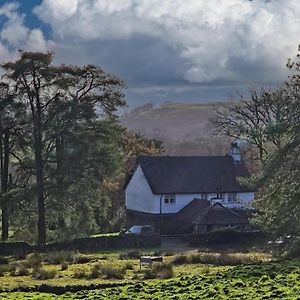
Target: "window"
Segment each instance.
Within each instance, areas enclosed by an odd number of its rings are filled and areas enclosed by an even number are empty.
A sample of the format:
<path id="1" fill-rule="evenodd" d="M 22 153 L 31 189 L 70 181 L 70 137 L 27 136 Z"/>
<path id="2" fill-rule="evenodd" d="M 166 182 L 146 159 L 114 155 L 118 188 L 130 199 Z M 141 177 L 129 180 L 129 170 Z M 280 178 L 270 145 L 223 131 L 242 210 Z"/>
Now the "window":
<path id="1" fill-rule="evenodd" d="M 168 195 L 164 195 L 164 203 L 167 204 L 175 204 L 176 202 L 176 195 L 170 194 L 166 194 Z"/>
<path id="2" fill-rule="evenodd" d="M 233 202 L 237 201 L 237 193 L 228 193 L 228 202 Z"/>
<path id="3" fill-rule="evenodd" d="M 225 227 L 230 228 L 236 228 L 237 227 L 236 224 L 229 224 Z"/>
<path id="4" fill-rule="evenodd" d="M 208 198 L 208 194 L 206 193 L 202 193 L 200 196 L 201 200 L 207 200 Z"/>

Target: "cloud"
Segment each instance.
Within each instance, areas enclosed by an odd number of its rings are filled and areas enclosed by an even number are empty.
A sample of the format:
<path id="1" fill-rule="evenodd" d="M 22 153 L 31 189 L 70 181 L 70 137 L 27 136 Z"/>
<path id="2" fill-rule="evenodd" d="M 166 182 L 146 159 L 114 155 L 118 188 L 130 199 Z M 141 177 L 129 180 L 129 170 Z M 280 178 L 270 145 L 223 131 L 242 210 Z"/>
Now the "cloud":
<path id="1" fill-rule="evenodd" d="M 10 2 L 0 7 L 0 18 L 1 16 L 5 19 L 2 27 L 0 30 L 0 53 L 1 61 L 4 61 L 14 59 L 17 55 L 17 51 L 21 49 L 33 51 L 45 51 L 49 50 L 54 47 L 54 43 L 51 41 L 46 41 L 44 37 L 43 32 L 39 29 L 30 29 L 26 27 L 24 23 L 25 15 L 19 13 L 19 4 L 16 2 Z"/>
<path id="2" fill-rule="evenodd" d="M 286 75 L 285 65 L 287 58 L 294 55 L 299 42 L 300 24 L 300 8 L 298 0 L 275 0 L 271 1 L 257 0 L 250 1 L 242 0 L 148 0 L 71 0 L 67 1 L 53 0 L 43 0 L 41 4 L 33 10 L 43 22 L 50 24 L 55 40 L 59 43 L 70 41 L 81 43 L 93 43 L 98 42 L 101 46 L 109 40 L 117 40 L 122 42 L 128 47 L 127 40 L 134 40 L 142 36 L 160 42 L 165 45 L 165 49 L 175 49 L 178 60 L 186 62 L 185 70 L 181 73 L 182 79 L 192 83 L 199 83 L 203 84 L 217 81 L 239 83 L 254 80 L 282 80 Z M 136 44 L 132 44 L 131 51 L 136 54 Z"/>

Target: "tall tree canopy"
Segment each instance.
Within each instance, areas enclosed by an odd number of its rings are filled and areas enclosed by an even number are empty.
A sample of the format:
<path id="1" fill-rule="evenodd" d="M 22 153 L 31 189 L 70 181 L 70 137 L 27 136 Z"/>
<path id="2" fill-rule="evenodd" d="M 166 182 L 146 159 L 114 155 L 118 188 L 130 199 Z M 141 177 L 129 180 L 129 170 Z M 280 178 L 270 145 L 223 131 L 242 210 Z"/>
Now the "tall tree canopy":
<path id="1" fill-rule="evenodd" d="M 27 192 L 29 184 L 34 193 L 37 205 L 38 244 L 43 245 L 46 241 L 46 207 L 55 193 L 59 190 L 65 190 L 79 181 L 85 180 L 92 183 L 92 178 L 101 179 L 103 168 L 109 168 L 105 150 L 96 144 L 91 147 L 91 142 L 95 141 L 95 135 L 103 134 L 100 120 L 112 120 L 118 108 L 125 105 L 122 92 L 123 83 L 116 77 L 105 72 L 98 67 L 90 65 L 81 67 L 61 65 L 59 66 L 53 65 L 53 53 L 43 53 L 21 52 L 18 60 L 1 65 L 5 72 L 4 80 L 17 102 L 24 106 L 28 128 L 26 141 L 20 146 L 19 151 L 14 157 L 18 157 L 25 177 L 27 173 Z"/>
<path id="2" fill-rule="evenodd" d="M 258 224 L 263 228 L 277 235 L 289 234 L 298 235 L 300 228 L 300 155 L 300 59 L 300 54 L 295 61 L 289 60 L 288 65 L 291 71 L 291 75 L 287 81 L 282 87 L 272 90 L 262 89 L 253 91 L 250 97 L 243 97 L 240 102 L 225 107 L 218 111 L 214 124 L 219 131 L 230 137 L 244 139 L 257 148 L 261 162 L 259 171 L 253 177 L 253 181 L 260 190 L 254 203 L 255 207 L 259 212 L 254 220 Z"/>

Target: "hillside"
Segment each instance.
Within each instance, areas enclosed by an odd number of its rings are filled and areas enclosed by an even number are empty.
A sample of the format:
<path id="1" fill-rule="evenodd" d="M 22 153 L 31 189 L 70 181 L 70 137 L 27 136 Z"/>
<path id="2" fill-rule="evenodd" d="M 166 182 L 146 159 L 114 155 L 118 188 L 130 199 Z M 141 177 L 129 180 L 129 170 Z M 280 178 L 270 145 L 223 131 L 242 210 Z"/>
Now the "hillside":
<path id="1" fill-rule="evenodd" d="M 200 104 L 172 103 L 168 102 L 158 107 L 154 107 L 150 104 L 139 107 L 124 115 L 121 119 L 122 123 L 130 130 L 139 132 L 149 138 L 155 138 L 163 141 L 166 149 L 166 153 L 172 155 L 216 155 L 225 154 L 228 150 L 228 140 L 223 137 L 218 137 L 213 134 L 213 129 L 210 120 L 214 116 L 214 111 L 218 103 Z"/>

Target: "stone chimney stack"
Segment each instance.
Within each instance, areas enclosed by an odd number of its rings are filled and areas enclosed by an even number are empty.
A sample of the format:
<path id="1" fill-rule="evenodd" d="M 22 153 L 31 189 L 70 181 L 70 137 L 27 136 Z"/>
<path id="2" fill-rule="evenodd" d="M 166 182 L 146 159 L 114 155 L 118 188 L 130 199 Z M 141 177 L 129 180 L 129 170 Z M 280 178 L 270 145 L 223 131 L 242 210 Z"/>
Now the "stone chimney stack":
<path id="1" fill-rule="evenodd" d="M 238 140 L 234 142 L 231 145 L 229 156 L 230 154 L 233 158 L 235 164 L 241 163 L 242 161 L 242 157 L 240 148 L 240 144 Z"/>

